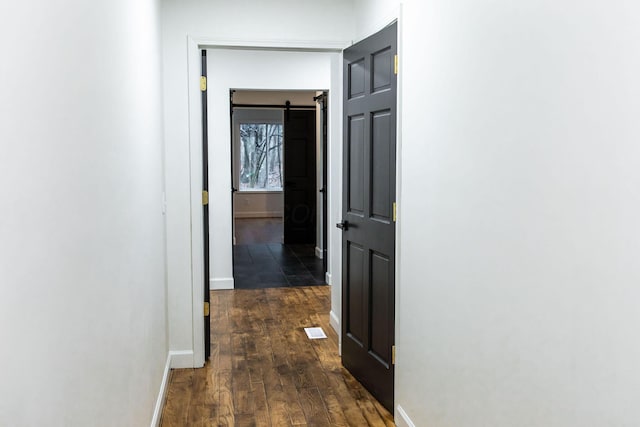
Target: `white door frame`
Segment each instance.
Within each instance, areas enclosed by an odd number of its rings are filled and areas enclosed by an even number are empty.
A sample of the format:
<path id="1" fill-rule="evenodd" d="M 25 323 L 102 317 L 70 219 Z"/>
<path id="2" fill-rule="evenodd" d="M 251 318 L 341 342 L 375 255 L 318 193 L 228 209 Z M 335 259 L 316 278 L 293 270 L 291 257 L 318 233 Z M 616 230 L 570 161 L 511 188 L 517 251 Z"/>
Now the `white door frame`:
<path id="1" fill-rule="evenodd" d="M 307 41 L 234 41 L 187 36 L 187 44 L 189 123 L 190 192 L 191 240 L 192 323 L 194 367 L 204 367 L 204 337 L 203 308 L 204 294 L 203 283 L 204 253 L 201 185 L 202 169 L 202 114 L 200 84 L 201 49 L 221 48 L 239 50 L 249 49 L 256 50 L 281 50 L 311 52 L 340 52 L 352 42 Z M 329 202 L 329 216 L 327 223 L 335 220 L 335 212 L 340 213 L 341 187 L 341 171 L 342 167 L 341 162 L 331 167 L 335 171 L 340 171 L 336 184 L 329 183 L 329 193 L 334 195 Z M 330 109 L 341 115 L 342 86 L 342 76 L 340 72 L 336 79 L 340 90 L 330 92 Z M 329 249 L 341 257 L 340 245 L 332 245 L 333 240 L 330 232 Z M 331 147 L 330 139 L 329 155 L 334 150 L 341 154 L 341 147 Z M 339 316 L 340 310 L 332 302 L 333 311 Z M 334 123 L 338 128 L 339 135 L 341 135 L 341 123 Z M 336 270 L 335 279 L 340 280 L 340 273 Z M 333 199 L 339 202 L 337 207 L 332 206 Z M 339 294 L 339 289 L 335 290 Z"/>

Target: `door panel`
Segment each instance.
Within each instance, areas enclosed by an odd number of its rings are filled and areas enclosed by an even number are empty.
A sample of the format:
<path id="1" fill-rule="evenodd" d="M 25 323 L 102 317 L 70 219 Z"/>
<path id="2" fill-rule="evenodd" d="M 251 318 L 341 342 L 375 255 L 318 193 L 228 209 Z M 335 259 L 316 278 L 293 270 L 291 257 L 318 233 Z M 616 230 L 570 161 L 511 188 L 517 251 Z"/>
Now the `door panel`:
<path id="1" fill-rule="evenodd" d="M 395 136 L 391 131 L 391 112 L 387 111 L 372 113 L 372 140 L 371 159 L 372 163 L 371 174 L 371 186 L 370 190 L 371 198 L 371 217 L 388 222 L 392 219 L 392 206 L 388 203 L 391 198 L 391 166 L 388 159 L 392 156 L 391 150 L 395 148 L 394 140 Z"/>
<path id="2" fill-rule="evenodd" d="M 306 179 L 310 174 L 308 162 L 304 161 L 307 159 L 309 147 L 309 142 L 308 140 L 296 138 L 297 139 L 287 139 L 288 148 L 286 150 L 287 159 L 291 159 L 292 160 L 291 164 L 287 166 L 287 173 L 286 178 L 291 179 Z"/>
<path id="3" fill-rule="evenodd" d="M 343 203 L 342 222 L 338 225 L 343 231 L 343 301 L 342 360 L 345 367 L 388 409 L 393 413 L 393 391 L 394 369 L 392 361 L 392 347 L 394 343 L 395 301 L 395 225 L 393 214 L 396 180 L 396 98 L 397 86 L 394 68 L 394 58 L 397 51 L 396 25 L 395 24 L 344 51 L 344 73 L 345 95 L 344 102 Z"/>
<path id="4" fill-rule="evenodd" d="M 370 324 L 371 350 L 374 355 L 388 368 L 391 363 L 388 351 L 392 344 L 389 340 L 389 332 L 388 328 L 390 323 L 389 314 L 389 292 L 390 286 L 389 279 L 391 275 L 391 260 L 383 254 L 371 252 L 371 301 Z"/>
<path id="5" fill-rule="evenodd" d="M 288 244 L 294 244 L 315 243 L 316 236 L 316 111 L 300 110 L 292 110 L 285 113 L 284 136 L 284 242 Z"/>
<path id="6" fill-rule="evenodd" d="M 365 59 L 361 58 L 356 60 L 354 59 L 348 66 L 348 83 L 349 91 L 348 91 L 350 99 L 364 95 L 365 89 L 365 73 L 364 60 Z"/>
<path id="7" fill-rule="evenodd" d="M 372 70 L 372 92 L 376 92 L 387 89 L 390 89 L 392 77 L 388 71 L 392 66 L 393 57 L 390 46 L 376 53 L 372 54 L 372 60 L 371 64 Z"/>
<path id="8" fill-rule="evenodd" d="M 349 315 L 346 320 L 347 326 L 346 330 L 348 335 L 361 346 L 364 341 L 364 337 L 366 332 L 365 323 L 366 311 L 364 305 L 366 291 L 364 287 L 364 270 L 365 266 L 364 259 L 364 251 L 362 247 L 350 242 L 348 256 L 349 260 L 347 278 L 349 285 L 347 304 L 349 305 Z"/>
<path id="9" fill-rule="evenodd" d="M 349 147 L 349 158 L 348 167 L 349 173 L 347 182 L 349 198 L 348 211 L 351 213 L 356 213 L 361 215 L 364 211 L 364 148 L 365 144 L 364 139 L 364 116 L 349 117 L 349 138 L 346 140 Z"/>

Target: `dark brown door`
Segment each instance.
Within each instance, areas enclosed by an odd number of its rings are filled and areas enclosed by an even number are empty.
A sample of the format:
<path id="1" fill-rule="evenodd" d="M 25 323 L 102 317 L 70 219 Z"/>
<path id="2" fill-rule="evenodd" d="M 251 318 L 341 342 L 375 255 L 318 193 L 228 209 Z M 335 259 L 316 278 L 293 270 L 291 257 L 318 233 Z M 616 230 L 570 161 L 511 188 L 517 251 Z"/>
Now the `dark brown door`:
<path id="1" fill-rule="evenodd" d="M 342 363 L 389 411 L 393 413 L 394 383 L 394 369 L 392 357 L 392 348 L 394 344 L 395 266 L 395 227 L 394 216 L 396 161 L 396 92 L 395 57 L 397 50 L 397 29 L 396 23 L 344 51 L 344 87 L 343 218 L 338 227 L 343 229 L 342 311 Z"/>
<path id="2" fill-rule="evenodd" d="M 210 316 L 208 307 L 210 302 L 210 273 L 209 250 L 209 217 L 208 194 L 208 131 L 207 108 L 207 99 L 206 82 L 201 88 L 202 120 L 202 144 L 203 162 L 202 166 L 203 206 L 203 219 L 204 263 L 204 329 L 205 361 L 209 358 L 211 349 L 210 332 Z M 206 81 L 207 71 L 207 66 L 206 50 L 202 50 L 201 65 L 201 75 Z"/>
<path id="3" fill-rule="evenodd" d="M 315 244 L 316 233 L 316 110 L 286 110 L 284 120 L 284 177 L 285 181 L 284 192 L 284 241 L 288 244 Z"/>
<path id="4" fill-rule="evenodd" d="M 328 132 L 328 93 L 325 91 L 317 98 L 321 106 L 320 125 L 320 132 L 322 140 L 322 188 L 319 190 L 322 195 L 322 237 L 323 259 L 323 271 L 326 275 L 328 268 L 328 224 L 327 220 L 328 216 Z"/>

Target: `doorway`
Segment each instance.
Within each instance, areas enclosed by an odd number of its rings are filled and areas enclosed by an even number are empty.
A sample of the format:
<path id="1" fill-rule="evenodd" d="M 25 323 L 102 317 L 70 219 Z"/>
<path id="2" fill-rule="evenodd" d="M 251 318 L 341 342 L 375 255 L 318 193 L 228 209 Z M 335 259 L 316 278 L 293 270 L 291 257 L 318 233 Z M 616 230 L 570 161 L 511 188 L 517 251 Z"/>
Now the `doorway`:
<path id="1" fill-rule="evenodd" d="M 323 101 L 326 91 L 286 91 L 232 90 L 230 94 L 233 243 L 233 274 L 235 288 L 248 289 L 325 284 L 326 264 L 326 202 L 325 196 L 326 168 L 326 133 L 322 132 L 326 116 L 326 108 Z"/>
<path id="2" fill-rule="evenodd" d="M 202 281 L 209 280 L 211 290 L 233 289 L 233 227 L 231 186 L 231 126 L 229 110 L 229 88 L 275 90 L 285 87 L 295 91 L 313 88 L 325 88 L 329 93 L 327 104 L 329 108 L 328 124 L 329 170 L 329 223 L 334 224 L 339 213 L 335 210 L 340 204 L 341 157 L 336 147 L 341 139 L 340 95 L 342 90 L 340 78 L 341 52 L 350 42 L 236 42 L 189 36 L 187 61 L 189 78 L 188 93 L 189 111 L 190 221 L 184 225 L 191 230 L 189 263 L 191 272 L 189 304 L 191 315 L 185 322 L 185 328 L 189 328 L 192 345 L 176 365 L 199 367 L 204 365 L 204 332 L 201 307 L 204 299 Z M 202 89 L 200 66 L 202 48 L 207 50 L 207 66 L 210 77 L 207 81 L 209 130 L 209 178 L 210 260 L 211 266 L 210 277 L 206 278 L 204 272 L 202 201 L 201 187 L 202 177 L 202 130 L 200 93 Z M 340 286 L 339 247 L 335 228 L 329 227 L 329 260 L 327 282 Z M 340 292 L 331 292 L 331 324 L 338 331 L 340 326 Z"/>

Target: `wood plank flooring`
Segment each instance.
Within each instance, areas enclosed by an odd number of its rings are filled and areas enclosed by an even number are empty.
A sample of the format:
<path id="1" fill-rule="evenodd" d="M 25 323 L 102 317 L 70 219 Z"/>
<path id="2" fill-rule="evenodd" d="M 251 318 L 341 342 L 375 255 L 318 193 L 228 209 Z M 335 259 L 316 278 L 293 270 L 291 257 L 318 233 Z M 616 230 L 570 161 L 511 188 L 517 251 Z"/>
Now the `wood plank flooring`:
<path id="1" fill-rule="evenodd" d="M 374 399 L 341 365 L 338 354 L 337 335 L 329 325 L 330 287 L 306 287 L 247 290 L 215 291 L 211 292 L 211 357 L 204 368 L 172 370 L 161 425 L 165 427 L 174 426 L 273 426 L 394 426 L 392 415 Z M 322 326 L 329 339 L 308 340 L 303 327 Z"/>

